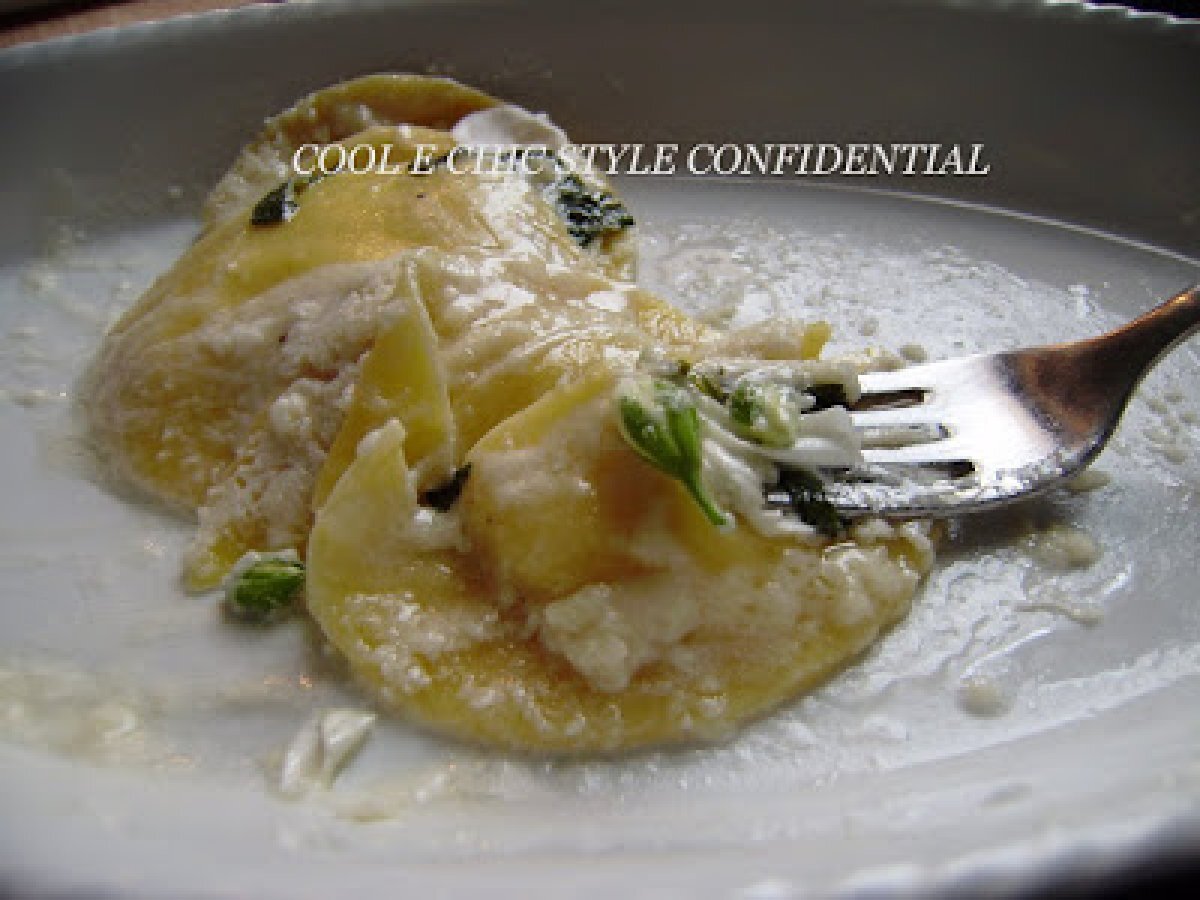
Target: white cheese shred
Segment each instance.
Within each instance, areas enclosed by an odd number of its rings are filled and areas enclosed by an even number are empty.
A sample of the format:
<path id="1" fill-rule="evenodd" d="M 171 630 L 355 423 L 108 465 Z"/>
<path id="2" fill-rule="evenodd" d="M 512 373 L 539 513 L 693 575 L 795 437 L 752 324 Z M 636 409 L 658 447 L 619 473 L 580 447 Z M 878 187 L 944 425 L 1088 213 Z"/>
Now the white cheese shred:
<path id="1" fill-rule="evenodd" d="M 338 774 L 361 748 L 377 719 L 376 713 L 355 709 L 334 709 L 314 713 L 300 729 L 285 750 L 279 771 L 278 790 L 284 797 L 299 798 L 317 790 L 329 789 Z"/>

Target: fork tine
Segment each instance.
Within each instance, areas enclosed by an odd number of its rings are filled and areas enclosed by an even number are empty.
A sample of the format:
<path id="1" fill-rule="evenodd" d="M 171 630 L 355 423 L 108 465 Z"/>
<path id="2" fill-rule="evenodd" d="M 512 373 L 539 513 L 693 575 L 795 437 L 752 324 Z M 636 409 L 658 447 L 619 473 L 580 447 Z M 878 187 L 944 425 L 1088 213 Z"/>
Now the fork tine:
<path id="1" fill-rule="evenodd" d="M 981 370 L 980 361 L 986 357 L 978 355 L 944 360 L 888 371 L 874 371 L 863 373 L 858 377 L 861 394 L 859 401 L 852 405 L 853 409 L 869 409 L 886 401 L 889 395 L 899 395 L 898 400 L 909 400 L 908 405 L 922 402 L 944 387 L 958 388 L 963 377 L 977 375 Z"/>
<path id="2" fill-rule="evenodd" d="M 876 409 L 851 409 L 851 418 L 854 425 L 861 428 L 881 428 L 904 427 L 914 424 L 934 424 L 938 422 L 939 416 L 931 414 L 937 410 L 931 410 L 928 404 L 922 406 L 892 407 Z"/>
<path id="3" fill-rule="evenodd" d="M 854 424 L 858 433 L 862 448 L 906 447 L 913 445 L 926 445 L 933 442 L 943 440 L 950 436 L 950 429 L 941 422 L 897 422 L 880 426 L 860 423 L 856 418 Z"/>
<path id="4" fill-rule="evenodd" d="M 888 371 L 869 371 L 859 375 L 859 385 L 864 396 L 874 394 L 901 391 L 908 389 L 920 389 L 920 385 L 914 375 L 919 367 L 912 367 Z"/>
<path id="5" fill-rule="evenodd" d="M 886 466 L 908 466 L 929 463 L 939 466 L 962 461 L 971 461 L 977 449 L 969 446 L 964 442 L 951 438 L 943 440 L 897 447 L 869 448 L 863 451 L 864 458 L 869 465 Z"/>
<path id="6" fill-rule="evenodd" d="M 921 381 L 929 385 L 932 381 L 922 367 L 917 369 L 890 373 L 869 373 L 898 376 L 886 379 L 860 379 L 864 392 L 857 403 L 851 406 L 851 419 L 864 448 L 901 447 L 912 445 L 924 445 L 947 438 L 950 432 L 943 415 L 943 401 L 931 387 L 916 387 Z M 901 380 L 900 374 L 908 376 Z"/>

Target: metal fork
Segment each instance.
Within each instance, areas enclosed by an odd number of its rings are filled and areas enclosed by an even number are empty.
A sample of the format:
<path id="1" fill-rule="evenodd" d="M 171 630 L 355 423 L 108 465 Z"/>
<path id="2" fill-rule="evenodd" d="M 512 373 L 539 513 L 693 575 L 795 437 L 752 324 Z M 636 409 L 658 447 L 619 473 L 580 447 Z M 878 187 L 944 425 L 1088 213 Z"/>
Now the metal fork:
<path id="1" fill-rule="evenodd" d="M 954 515 L 985 509 L 1045 491 L 1086 467 L 1109 441 L 1133 392 L 1145 374 L 1166 352 L 1200 329 L 1200 288 L 1197 284 L 1115 331 L 1083 341 L 943 361 L 861 376 L 862 396 L 850 412 L 863 440 L 866 467 L 828 471 L 827 499 L 845 516 L 929 517 Z"/>

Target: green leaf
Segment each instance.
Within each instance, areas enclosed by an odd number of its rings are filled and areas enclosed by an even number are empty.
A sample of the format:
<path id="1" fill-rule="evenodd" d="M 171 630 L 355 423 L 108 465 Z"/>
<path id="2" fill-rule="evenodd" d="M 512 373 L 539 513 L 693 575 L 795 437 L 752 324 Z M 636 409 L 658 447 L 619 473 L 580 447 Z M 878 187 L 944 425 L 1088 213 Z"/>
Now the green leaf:
<path id="1" fill-rule="evenodd" d="M 625 379 L 618 387 L 617 400 L 619 431 L 636 452 L 653 465 L 682 483 L 712 523 L 720 527 L 728 527 L 732 522 L 710 497 L 702 481 L 702 445 L 699 416 L 687 389 L 663 379 L 642 377 Z"/>
<path id="2" fill-rule="evenodd" d="M 262 197 L 253 208 L 250 220 L 253 226 L 264 226 L 280 224 L 293 218 L 298 208 L 293 185 L 289 179 Z"/>
<path id="3" fill-rule="evenodd" d="M 310 174 L 289 179 L 262 197 L 252 209 L 250 221 L 253 226 L 268 226 L 280 224 L 291 220 L 299 210 L 298 198 L 305 190 L 330 176 L 320 170 L 316 170 Z"/>
<path id="4" fill-rule="evenodd" d="M 582 247 L 588 247 L 598 239 L 615 234 L 635 224 L 633 216 L 623 204 L 610 192 L 601 188 L 589 188 L 577 174 L 563 175 L 548 187 L 548 195 L 555 208 L 566 224 L 568 233 Z"/>
<path id="5" fill-rule="evenodd" d="M 471 469 L 471 464 L 467 463 L 455 471 L 447 481 L 421 493 L 419 500 L 420 504 L 444 512 L 449 511 L 457 501 L 465 485 Z"/>
<path id="6" fill-rule="evenodd" d="M 728 408 L 735 432 L 745 439 L 770 447 L 789 447 L 796 442 L 799 426 L 798 421 L 799 413 L 793 393 L 785 386 L 769 382 L 760 382 L 743 379 L 736 384 L 728 400 Z"/>
<path id="7" fill-rule="evenodd" d="M 778 487 L 787 493 L 792 510 L 802 520 L 827 537 L 835 538 L 843 534 L 847 526 L 847 522 L 827 499 L 822 480 L 814 473 L 799 469 L 784 469 L 779 476 Z"/>
<path id="8" fill-rule="evenodd" d="M 225 608 L 230 617 L 238 621 L 256 624 L 263 624 L 278 620 L 291 611 L 304 585 L 305 571 L 303 563 L 294 558 L 279 556 L 260 558 L 240 571 L 235 569 L 226 587 Z"/>
<path id="9" fill-rule="evenodd" d="M 702 462 L 699 418 L 695 407 L 682 391 L 663 392 L 661 397 L 667 429 L 677 449 L 681 469 L 698 468 Z"/>
<path id="10" fill-rule="evenodd" d="M 719 367 L 715 369 L 706 366 L 702 368 L 693 367 L 687 376 L 690 383 L 694 385 L 700 392 L 722 404 L 729 399 L 730 391 L 727 383 L 728 377 L 724 369 Z"/>
<path id="11" fill-rule="evenodd" d="M 619 400 L 619 410 L 622 434 L 630 445 L 644 458 L 656 466 L 672 475 L 676 474 L 675 468 L 678 452 L 664 424 L 652 415 L 649 407 L 632 397 L 622 396 Z"/>

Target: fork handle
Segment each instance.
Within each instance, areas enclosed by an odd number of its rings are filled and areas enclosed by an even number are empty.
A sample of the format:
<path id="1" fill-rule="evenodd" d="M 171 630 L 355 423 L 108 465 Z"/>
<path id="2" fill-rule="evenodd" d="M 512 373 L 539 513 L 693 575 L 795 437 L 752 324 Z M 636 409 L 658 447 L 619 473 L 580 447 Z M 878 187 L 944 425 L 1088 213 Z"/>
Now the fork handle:
<path id="1" fill-rule="evenodd" d="M 1178 343 L 1188 338 L 1200 328 L 1200 285 L 1194 285 L 1116 330 L 1094 340 L 1105 343 L 1109 351 L 1118 350 L 1137 360 L 1139 370 L 1146 370 L 1162 355 Z"/>
<path id="2" fill-rule="evenodd" d="M 1076 362 L 1104 368 L 1106 376 L 1095 383 L 1121 384 L 1131 391 L 1146 373 L 1165 353 L 1200 329 L 1200 285 L 1193 285 L 1156 307 L 1113 331 L 1075 345 Z"/>
<path id="3" fill-rule="evenodd" d="M 1041 397 L 1044 415 L 1056 422 L 1064 434 L 1077 432 L 1084 436 L 1091 433 L 1097 416 L 1108 418 L 1112 427 L 1131 394 L 1148 370 L 1163 354 L 1200 328 L 1200 284 L 1181 292 L 1164 303 L 1114 331 L 1088 340 L 1042 347 L 1006 355 L 1011 377 L 1025 395 Z"/>

